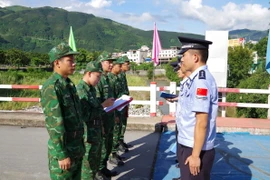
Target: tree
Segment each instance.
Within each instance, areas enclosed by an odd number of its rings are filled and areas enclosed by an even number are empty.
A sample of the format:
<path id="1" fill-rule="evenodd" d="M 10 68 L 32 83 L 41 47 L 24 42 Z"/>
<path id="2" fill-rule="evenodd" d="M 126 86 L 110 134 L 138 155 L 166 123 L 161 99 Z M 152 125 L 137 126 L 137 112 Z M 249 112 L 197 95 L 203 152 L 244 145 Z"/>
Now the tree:
<path id="1" fill-rule="evenodd" d="M 173 67 L 169 64 L 172 62 L 176 62 L 177 60 L 177 58 L 173 58 L 172 61 L 167 64 L 166 64 L 165 68 L 166 72 L 166 76 L 170 81 L 177 82 L 177 84 L 180 80 L 180 78 L 178 76 L 177 72 L 174 72 Z"/>
<path id="2" fill-rule="evenodd" d="M 265 37 L 263 38 L 255 45 L 254 50 L 256 50 L 258 54 L 259 57 L 266 57 L 266 53 L 267 45 L 268 37 Z"/>
<path id="3" fill-rule="evenodd" d="M 5 64 L 5 54 L 3 50 L 0 50 L 0 64 Z"/>
<path id="4" fill-rule="evenodd" d="M 250 77 L 249 70 L 250 72 L 253 62 L 252 50 L 251 50 L 247 48 L 243 48 L 242 46 L 237 46 L 239 47 L 231 47 L 229 48 L 228 59 L 229 69 L 227 83 L 227 87 L 232 88 L 237 87 L 241 81 L 249 77 Z"/>
<path id="5" fill-rule="evenodd" d="M 11 50 L 7 50 L 5 54 L 6 63 L 11 66 L 15 66 L 19 67 L 20 66 L 24 66 L 29 65 L 30 61 L 31 60 L 27 57 L 26 53 L 17 49 L 9 49 Z"/>
<path id="6" fill-rule="evenodd" d="M 246 79 L 241 81 L 238 87 L 238 88 L 253 89 L 268 89 L 268 87 L 270 83 L 270 79 L 269 78 L 265 78 L 269 76 L 270 75 L 266 73 L 268 72 L 258 70 L 260 71 L 256 72 Z M 229 94 L 227 97 L 227 101 L 229 102 L 250 103 L 260 103 L 267 104 L 268 96 L 269 95 L 259 94 Z M 256 118 L 267 118 L 267 109 L 259 108 L 237 108 L 237 117 Z"/>

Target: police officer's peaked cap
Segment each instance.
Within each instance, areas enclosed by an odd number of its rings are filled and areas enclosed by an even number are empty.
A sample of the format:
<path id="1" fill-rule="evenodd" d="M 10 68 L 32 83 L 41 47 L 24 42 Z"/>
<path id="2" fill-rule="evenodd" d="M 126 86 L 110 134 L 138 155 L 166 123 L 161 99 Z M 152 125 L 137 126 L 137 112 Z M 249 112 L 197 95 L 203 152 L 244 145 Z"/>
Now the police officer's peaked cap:
<path id="1" fill-rule="evenodd" d="M 80 53 L 76 51 L 74 51 L 72 50 L 70 46 L 66 43 L 60 43 L 60 44 L 52 48 L 48 54 L 49 54 L 49 59 L 50 63 L 54 62 L 56 60 L 61 58 L 65 56 L 71 55 L 75 55 Z"/>
<path id="2" fill-rule="evenodd" d="M 85 73 L 86 72 L 103 72 L 101 63 L 98 61 L 92 61 L 90 62 L 86 65 Z"/>
<path id="3" fill-rule="evenodd" d="M 113 57 L 112 58 L 112 54 L 107 52 L 108 51 L 104 51 L 99 55 L 97 60 L 100 62 L 110 60 L 114 61 L 117 59 Z"/>
<path id="4" fill-rule="evenodd" d="M 179 54 L 184 54 L 187 50 L 192 49 L 200 49 L 204 50 L 202 49 L 208 50 L 210 44 L 212 44 L 212 42 L 210 41 L 199 39 L 190 38 L 179 36 L 178 38 L 182 45 L 181 49 L 180 50 Z"/>
<path id="5" fill-rule="evenodd" d="M 119 57 L 112 63 L 115 64 L 123 64 L 125 62 L 123 57 Z"/>

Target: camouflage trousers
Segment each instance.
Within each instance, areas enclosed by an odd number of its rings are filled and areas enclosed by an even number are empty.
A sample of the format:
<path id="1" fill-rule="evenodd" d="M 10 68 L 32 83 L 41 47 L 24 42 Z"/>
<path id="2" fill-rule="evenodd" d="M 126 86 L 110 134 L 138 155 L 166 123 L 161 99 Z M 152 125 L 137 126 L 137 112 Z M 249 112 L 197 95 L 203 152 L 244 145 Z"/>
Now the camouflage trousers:
<path id="1" fill-rule="evenodd" d="M 87 131 L 87 140 L 85 143 L 86 152 L 83 158 L 82 166 L 81 179 L 84 180 L 92 180 L 94 179 L 99 167 L 99 163 L 101 159 L 101 155 L 102 135 L 102 129 L 101 127 L 97 127 L 95 128 L 88 128 Z"/>
<path id="2" fill-rule="evenodd" d="M 119 150 L 118 149 L 119 143 L 121 132 L 122 125 L 121 118 L 119 118 L 120 122 L 119 123 L 115 123 L 113 131 L 113 142 L 112 151 L 110 152 L 115 153 Z"/>
<path id="3" fill-rule="evenodd" d="M 66 170 L 64 170 L 60 169 L 58 162 L 58 160 L 54 158 L 49 158 L 49 164 L 50 178 L 53 180 L 80 180 L 81 178 L 81 174 L 82 158 L 75 158 L 77 159 L 71 158 L 71 165 L 70 169 Z"/>
<path id="4" fill-rule="evenodd" d="M 111 154 L 113 143 L 113 133 L 115 121 L 115 117 L 113 116 L 108 118 L 104 120 L 103 121 L 103 125 L 105 134 L 103 135 L 102 140 L 101 155 L 101 159 L 99 167 L 99 170 L 101 170 L 106 167 L 107 167 L 107 162 L 110 154 Z"/>
<path id="5" fill-rule="evenodd" d="M 124 141 L 124 135 L 126 131 L 127 123 L 127 117 L 125 116 L 123 116 L 121 120 L 121 125 L 122 125 L 120 129 L 120 136 L 119 140 L 122 141 Z"/>
<path id="6" fill-rule="evenodd" d="M 129 106 L 126 106 L 123 110 L 123 112 L 121 118 L 121 123 L 120 132 L 119 139 L 120 141 L 124 141 L 124 135 L 126 131 L 127 123 L 128 114 Z"/>

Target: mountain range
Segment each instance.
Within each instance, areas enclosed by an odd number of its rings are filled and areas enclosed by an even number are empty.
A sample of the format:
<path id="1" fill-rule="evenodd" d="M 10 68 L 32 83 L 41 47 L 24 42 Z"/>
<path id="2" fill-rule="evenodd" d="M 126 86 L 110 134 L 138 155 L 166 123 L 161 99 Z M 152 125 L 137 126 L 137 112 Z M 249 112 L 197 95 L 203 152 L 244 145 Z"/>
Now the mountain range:
<path id="1" fill-rule="evenodd" d="M 152 48 L 153 31 L 146 31 L 113 21 L 114 20 L 99 17 L 89 14 L 78 12 L 70 12 L 63 9 L 50 7 L 31 8 L 20 6 L 8 6 L 10 7 L 0 8 L 0 49 L 18 48 L 25 51 L 42 52 L 48 52 L 49 49 L 59 43 L 64 41 L 68 41 L 70 26 L 72 26 L 77 48 L 83 48 L 89 51 L 100 51 L 104 50 L 111 51 L 126 51 L 132 49 L 137 49 L 144 45 Z M 179 46 L 180 44 L 177 38 L 179 35 L 184 36 L 204 39 L 203 35 L 174 32 L 163 31 L 159 31 L 160 40 L 163 48 L 168 48 L 171 46 Z M 243 37 L 247 37 L 251 40 L 257 41 L 268 34 L 266 31 L 256 31 L 246 29 L 242 30 L 229 31 L 230 37 L 234 38 Z"/>

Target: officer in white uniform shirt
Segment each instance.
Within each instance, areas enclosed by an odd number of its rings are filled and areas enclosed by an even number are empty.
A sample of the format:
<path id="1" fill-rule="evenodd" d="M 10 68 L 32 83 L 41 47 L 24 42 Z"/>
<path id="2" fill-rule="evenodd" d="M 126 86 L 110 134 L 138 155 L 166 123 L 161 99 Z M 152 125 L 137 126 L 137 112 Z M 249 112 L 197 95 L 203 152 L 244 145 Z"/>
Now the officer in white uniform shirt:
<path id="1" fill-rule="evenodd" d="M 207 68 L 206 62 L 208 58 L 208 47 L 212 42 L 204 40 L 194 39 L 183 37 L 178 37 L 182 45 L 180 52 L 182 56 L 181 65 L 186 71 L 190 71 L 191 73 L 184 85 L 182 91 L 180 90 L 176 115 L 176 120 L 178 131 L 178 148 L 177 153 L 181 176 L 181 180 L 210 180 L 210 175 L 214 160 L 215 153 L 214 146 L 214 142 L 216 134 L 216 120 L 218 108 L 218 90 L 215 81 L 213 77 Z"/>

